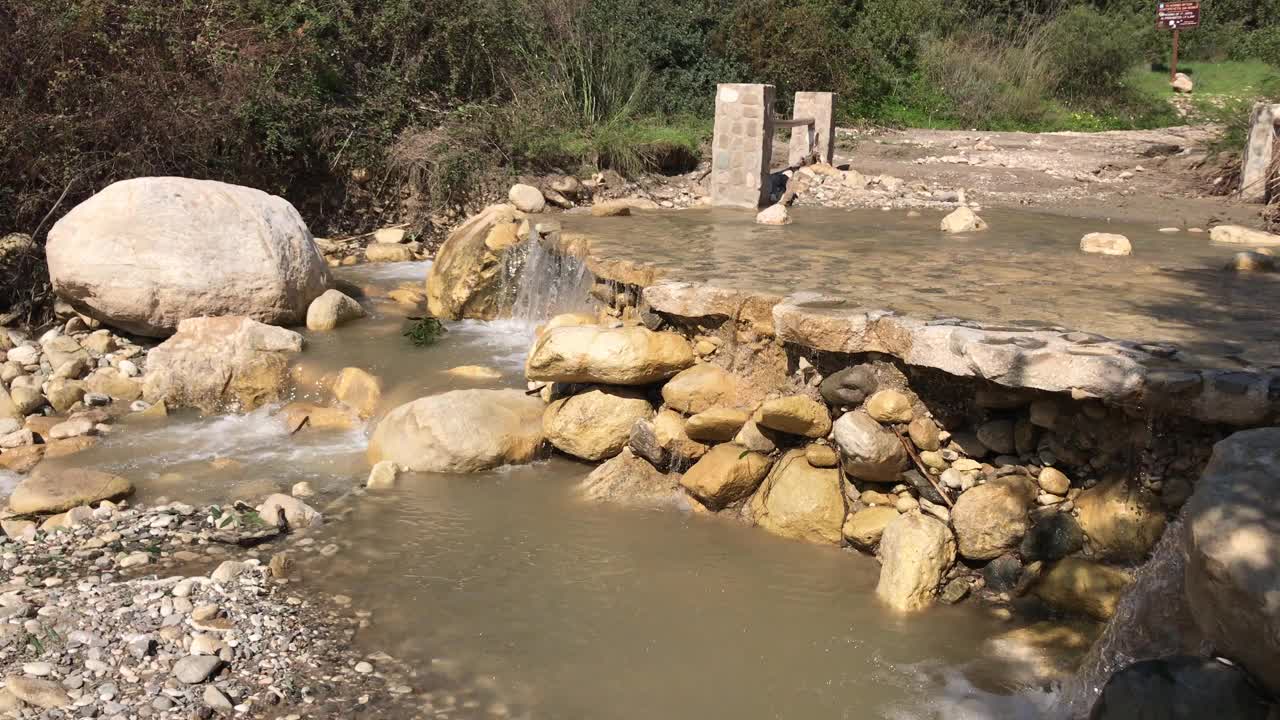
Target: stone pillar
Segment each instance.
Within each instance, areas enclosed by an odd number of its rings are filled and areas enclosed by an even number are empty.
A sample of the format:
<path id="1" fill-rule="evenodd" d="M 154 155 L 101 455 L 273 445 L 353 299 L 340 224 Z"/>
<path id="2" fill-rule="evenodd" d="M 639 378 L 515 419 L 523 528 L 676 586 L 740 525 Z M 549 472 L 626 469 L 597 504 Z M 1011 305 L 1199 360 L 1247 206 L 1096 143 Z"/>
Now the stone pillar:
<path id="1" fill-rule="evenodd" d="M 819 162 L 832 163 L 834 147 L 834 104 L 835 94 L 828 92 L 796 92 L 793 119 L 812 118 L 816 121 L 814 128 Z M 797 127 L 792 129 L 789 151 L 789 165 L 793 167 L 799 165 L 808 152 L 808 127 Z"/>
<path id="2" fill-rule="evenodd" d="M 767 200 L 769 169 L 773 135 L 772 112 L 774 89 L 773 85 L 751 84 L 720 84 L 717 88 L 711 175 L 711 199 L 714 206 L 756 209 Z"/>
<path id="3" fill-rule="evenodd" d="M 1277 181 L 1268 176 L 1276 143 L 1277 125 L 1280 121 L 1280 104 L 1256 103 L 1251 114 L 1249 134 L 1242 165 L 1241 188 L 1241 196 L 1244 201 L 1260 203 L 1267 201 L 1268 183 Z"/>

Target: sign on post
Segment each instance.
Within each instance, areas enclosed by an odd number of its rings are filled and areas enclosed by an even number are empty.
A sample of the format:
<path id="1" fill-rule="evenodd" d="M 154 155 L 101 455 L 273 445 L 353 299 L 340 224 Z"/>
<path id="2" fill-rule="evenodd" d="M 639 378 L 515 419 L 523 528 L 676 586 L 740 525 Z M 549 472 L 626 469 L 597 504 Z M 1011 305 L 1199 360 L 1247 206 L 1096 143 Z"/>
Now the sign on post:
<path id="1" fill-rule="evenodd" d="M 1173 30 L 1173 40 L 1172 57 L 1170 67 L 1170 82 L 1176 78 L 1179 40 L 1179 33 L 1181 29 L 1197 28 L 1200 23 L 1200 5 L 1199 0 L 1174 0 L 1157 3 L 1156 28 L 1169 29 Z"/>

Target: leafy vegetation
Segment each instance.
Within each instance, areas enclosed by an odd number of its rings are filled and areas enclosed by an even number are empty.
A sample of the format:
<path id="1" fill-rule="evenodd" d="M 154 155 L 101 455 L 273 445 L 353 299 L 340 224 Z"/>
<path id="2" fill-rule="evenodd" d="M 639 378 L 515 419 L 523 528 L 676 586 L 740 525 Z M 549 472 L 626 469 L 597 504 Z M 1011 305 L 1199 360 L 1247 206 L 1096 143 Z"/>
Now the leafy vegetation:
<path id="1" fill-rule="evenodd" d="M 403 335 L 408 338 L 412 344 L 418 347 L 425 347 L 435 344 L 447 332 L 441 321 L 434 317 L 426 316 L 427 317 L 411 318 L 413 322 Z"/>

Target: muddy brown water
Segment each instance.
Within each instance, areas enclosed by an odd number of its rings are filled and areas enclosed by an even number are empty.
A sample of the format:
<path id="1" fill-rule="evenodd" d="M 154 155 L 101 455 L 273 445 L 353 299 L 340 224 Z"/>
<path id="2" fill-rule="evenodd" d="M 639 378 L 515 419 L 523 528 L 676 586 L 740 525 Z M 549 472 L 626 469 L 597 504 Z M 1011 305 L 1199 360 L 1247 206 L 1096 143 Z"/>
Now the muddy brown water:
<path id="1" fill-rule="evenodd" d="M 1223 271 L 1226 262 L 1244 247 L 1212 244 L 1206 233 L 1161 233 L 1158 226 L 1080 218 L 1040 212 L 989 209 L 981 211 L 989 230 L 949 236 L 938 229 L 944 211 L 924 210 L 910 218 L 907 210 L 792 208 L 793 224 L 781 227 L 756 225 L 750 212 L 704 209 L 673 212 L 644 212 L 616 219 L 565 214 L 563 228 L 589 236 L 599 256 L 661 268 L 667 277 L 784 296 L 797 291 L 823 292 L 847 298 L 851 306 L 890 310 L 927 319 L 950 318 L 1033 327 L 1063 327 L 1118 339 L 1175 344 L 1207 367 L 1280 366 L 1280 325 L 1275 324 L 1275 309 L 1280 306 L 1280 274 L 1238 274 Z M 1080 237 L 1089 232 L 1121 233 L 1130 239 L 1134 254 L 1125 258 L 1080 252 Z M 1180 226 L 1178 218 L 1170 217 L 1167 226 Z"/>
<path id="2" fill-rule="evenodd" d="M 999 718 L 1040 716 L 1056 697 L 1019 673 L 1028 657 L 1000 651 L 987 640 L 1011 628 L 971 602 L 904 617 L 885 610 L 873 598 L 879 564 L 859 553 L 784 540 L 722 519 L 583 503 L 572 490 L 591 468 L 562 458 L 468 476 L 405 475 L 396 490 L 345 498 L 351 511 L 317 532 L 315 548 L 333 542 L 343 549 L 328 559 L 313 555 L 301 565 L 304 584 L 353 597 L 354 607 L 372 612 L 372 624 L 357 637 L 361 651 L 387 652 L 419 668 L 454 667 L 479 680 L 498 703 L 426 714 L 430 716 L 629 720 L 664 718 Z M 177 415 L 161 426 L 127 425 L 94 448 L 65 460 L 125 474 L 137 484 L 139 501 L 219 502 L 238 497 L 254 501 L 306 479 L 321 495 L 311 501 L 320 506 L 364 483 L 366 429 L 288 432 L 269 407 L 243 416 Z M 521 365 L 531 334 L 530 324 L 513 321 L 454 323 L 439 345 L 418 350 L 401 337 L 407 311 L 374 296 L 404 281 L 421 282 L 424 263 L 344 270 L 346 279 L 369 287 L 371 317 L 324 335 L 310 335 L 304 357 L 317 374 L 356 364 L 383 377 L 389 404 L 457 387 L 522 386 Z M 451 377 L 442 370 L 461 364 L 482 364 L 501 370 L 503 379 L 480 383 Z"/>

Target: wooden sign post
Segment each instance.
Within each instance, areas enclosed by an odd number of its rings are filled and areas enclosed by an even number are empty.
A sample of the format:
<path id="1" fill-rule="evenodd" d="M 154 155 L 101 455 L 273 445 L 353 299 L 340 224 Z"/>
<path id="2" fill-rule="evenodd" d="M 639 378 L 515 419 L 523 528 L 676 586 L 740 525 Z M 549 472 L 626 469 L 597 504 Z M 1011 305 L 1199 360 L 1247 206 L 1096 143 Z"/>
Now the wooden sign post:
<path id="1" fill-rule="evenodd" d="M 1196 27 L 1200 24 L 1200 5 L 1199 0 L 1173 0 L 1157 3 L 1157 12 L 1156 23 L 1158 28 L 1173 30 L 1173 37 L 1172 56 L 1170 66 L 1170 82 L 1176 78 L 1179 46 L 1179 33 L 1181 29 L 1188 29 Z"/>

